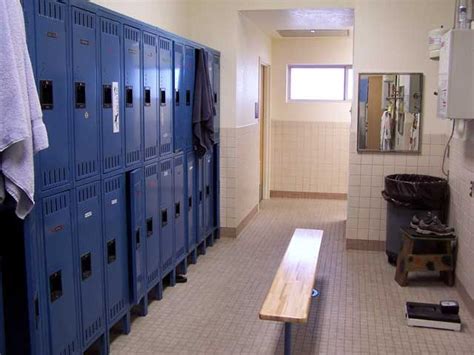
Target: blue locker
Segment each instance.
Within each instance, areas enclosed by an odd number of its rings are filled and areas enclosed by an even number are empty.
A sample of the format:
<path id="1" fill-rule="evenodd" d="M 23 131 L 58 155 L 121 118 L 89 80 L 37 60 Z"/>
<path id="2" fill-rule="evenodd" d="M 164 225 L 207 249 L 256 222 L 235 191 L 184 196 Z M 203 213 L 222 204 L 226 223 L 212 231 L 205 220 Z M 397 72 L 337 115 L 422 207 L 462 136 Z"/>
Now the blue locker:
<path id="1" fill-rule="evenodd" d="M 159 130 L 158 107 L 158 76 L 159 72 L 158 67 L 157 37 L 153 34 L 147 32 L 143 32 L 143 44 L 144 48 L 143 53 L 143 87 L 144 123 L 144 143 L 145 159 L 149 159 L 156 158 L 158 154 L 158 138 Z"/>
<path id="2" fill-rule="evenodd" d="M 146 286 L 146 238 L 144 235 L 144 210 L 144 179 L 143 168 L 133 170 L 129 174 L 129 242 L 131 258 L 131 269 L 132 283 L 131 287 L 132 293 L 132 304 L 138 304 L 147 291 Z"/>
<path id="3" fill-rule="evenodd" d="M 105 17 L 100 17 L 100 54 L 101 96 L 102 144 L 102 172 L 107 173 L 123 168 L 124 164 L 124 131 L 123 114 L 121 101 L 123 100 L 122 88 L 124 87 L 121 75 L 122 59 L 122 32 L 120 24 Z"/>
<path id="4" fill-rule="evenodd" d="M 168 159 L 160 162 L 160 258 L 162 275 L 164 276 L 174 268 L 174 249 L 175 245 L 173 235 L 173 214 L 174 210 L 173 175 L 173 159 Z"/>
<path id="5" fill-rule="evenodd" d="M 195 226 L 196 232 L 196 240 L 198 244 L 201 243 L 204 238 L 205 231 L 204 224 L 204 157 L 201 158 L 197 158 L 197 168 L 196 177 L 197 189 L 196 193 L 197 203 L 197 209 L 196 228 Z"/>
<path id="6" fill-rule="evenodd" d="M 211 228 L 220 228 L 220 158 L 219 160 L 220 154 L 220 144 L 215 144 L 212 151 L 213 157 L 212 165 L 213 173 L 213 177 L 212 192 L 213 196 L 212 211 L 212 223 Z"/>
<path id="7" fill-rule="evenodd" d="M 141 34 L 139 30 L 124 24 L 123 28 L 124 34 L 124 80 L 125 86 L 124 90 L 125 112 L 125 147 L 126 165 L 131 166 L 140 162 L 142 158 L 141 153 L 141 134 L 142 130 L 141 109 L 141 80 L 140 76 L 141 62 Z"/>
<path id="8" fill-rule="evenodd" d="M 158 165 L 156 162 L 145 167 L 145 198 L 146 210 L 145 215 L 146 233 L 147 239 L 146 244 L 147 248 L 147 281 L 148 289 L 153 288 L 160 280 L 160 262 L 159 253 L 160 249 L 159 228 L 159 214 L 158 210 L 159 204 L 159 200 L 158 191 L 159 187 L 158 170 Z"/>
<path id="9" fill-rule="evenodd" d="M 161 37 L 159 39 L 160 46 L 159 57 L 159 74 L 160 92 L 159 96 L 160 106 L 160 155 L 162 156 L 172 153 L 173 149 L 173 108 L 172 104 L 173 72 L 173 44 L 171 40 Z"/>
<path id="10" fill-rule="evenodd" d="M 5 333 L 4 314 L 3 291 L 3 283 L 2 270 L 3 266 L 2 262 L 2 258 L 0 255 L 0 354 L 4 354 L 6 353 L 5 346 Z"/>
<path id="11" fill-rule="evenodd" d="M 81 328 L 83 349 L 87 349 L 98 337 L 104 334 L 106 322 L 105 319 L 105 300 L 103 258 L 102 221 L 100 186 L 100 182 L 95 182 L 76 189 L 76 229 L 78 248 L 78 260 L 79 272 L 78 276 L 81 301 L 82 328 Z"/>
<path id="12" fill-rule="evenodd" d="M 213 167 L 212 150 L 207 152 L 203 159 L 203 169 L 204 191 L 203 216 L 203 230 L 206 237 L 209 233 L 211 229 L 212 225 L 213 207 L 213 192 L 212 194 L 213 186 L 212 188 L 213 181 Z"/>
<path id="13" fill-rule="evenodd" d="M 79 317 L 75 284 L 76 276 L 74 270 L 74 254 L 71 208 L 71 199 L 69 190 L 43 199 L 42 207 L 45 266 L 48 289 L 49 340 L 51 348 L 49 354 L 75 354 L 80 352 L 80 344 L 78 336 Z"/>
<path id="14" fill-rule="evenodd" d="M 195 205 L 196 198 L 195 197 L 195 156 L 193 151 L 187 153 L 186 164 L 186 178 L 187 184 L 186 188 L 187 196 L 187 248 L 188 252 L 194 249 L 196 245 L 195 217 L 196 210 Z"/>
<path id="15" fill-rule="evenodd" d="M 185 149 L 186 141 L 186 129 L 188 123 L 185 116 L 187 99 L 185 96 L 184 83 L 184 61 L 185 57 L 184 46 L 180 43 L 175 42 L 174 45 L 174 121 L 174 152 L 180 152 Z"/>
<path id="16" fill-rule="evenodd" d="M 186 45 L 185 52 L 185 68 L 184 72 L 186 96 L 185 99 L 185 117 L 184 121 L 185 139 L 185 149 L 192 149 L 193 145 L 192 115 L 194 98 L 195 70 L 196 57 L 195 56 L 195 48 Z"/>
<path id="17" fill-rule="evenodd" d="M 72 6 L 71 11 L 72 34 L 73 102 L 74 144 L 75 172 L 76 181 L 78 180 L 99 174 L 99 140 L 97 94 L 96 90 L 97 86 L 97 65 L 96 26 L 96 16 L 92 13 Z"/>
<path id="18" fill-rule="evenodd" d="M 214 54 L 213 57 L 213 98 L 216 111 L 216 115 L 214 117 L 214 138 L 215 142 L 218 142 L 220 138 L 220 56 Z"/>
<path id="19" fill-rule="evenodd" d="M 184 155 L 179 155 L 174 158 L 174 214 L 175 222 L 174 220 L 175 240 L 175 259 L 178 264 L 186 255 L 186 221 L 187 219 L 185 199 L 185 184 L 186 182 L 185 177 Z"/>
<path id="20" fill-rule="evenodd" d="M 127 234 L 127 218 L 126 187 L 124 175 L 118 175 L 103 181 L 103 193 L 104 237 L 106 284 L 107 312 L 108 328 L 113 325 L 128 312 L 130 296 L 129 287 L 129 250 Z"/>
<path id="21" fill-rule="evenodd" d="M 36 29 L 35 34 L 36 44 L 36 78 L 43 115 L 43 120 L 48 130 L 49 148 L 38 153 L 39 167 L 39 187 L 42 191 L 63 185 L 71 181 L 71 147 L 69 140 L 71 130 L 69 116 L 69 82 L 67 74 L 69 70 L 67 45 L 68 41 L 68 31 L 66 31 L 68 20 L 68 10 L 65 4 L 50 0 L 36 1 Z"/>

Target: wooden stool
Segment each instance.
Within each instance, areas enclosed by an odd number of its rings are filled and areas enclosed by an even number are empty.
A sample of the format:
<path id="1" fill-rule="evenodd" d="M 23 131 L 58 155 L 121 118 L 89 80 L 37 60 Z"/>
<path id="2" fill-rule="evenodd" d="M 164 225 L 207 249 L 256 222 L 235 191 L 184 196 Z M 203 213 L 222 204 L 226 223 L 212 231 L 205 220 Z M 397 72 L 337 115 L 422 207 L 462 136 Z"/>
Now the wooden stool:
<path id="1" fill-rule="evenodd" d="M 403 246 L 401 251 L 398 256 L 395 280 L 400 286 L 407 286 L 408 272 L 419 271 L 439 271 L 441 279 L 449 286 L 453 286 L 454 282 L 454 260 L 452 242 L 456 240 L 456 236 L 442 237 L 419 234 L 414 230 L 410 228 L 400 228 L 403 235 Z"/>

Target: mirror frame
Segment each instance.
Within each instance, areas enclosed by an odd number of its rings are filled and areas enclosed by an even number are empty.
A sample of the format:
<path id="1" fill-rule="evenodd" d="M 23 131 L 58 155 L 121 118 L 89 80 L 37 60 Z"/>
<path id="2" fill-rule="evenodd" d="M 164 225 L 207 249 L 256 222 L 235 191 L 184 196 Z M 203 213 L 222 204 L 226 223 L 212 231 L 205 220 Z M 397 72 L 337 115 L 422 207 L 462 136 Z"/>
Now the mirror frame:
<path id="1" fill-rule="evenodd" d="M 424 72 L 360 72 L 357 76 L 357 94 L 356 101 L 357 99 L 356 109 L 357 107 L 356 115 L 357 123 L 356 127 L 357 127 L 356 131 L 357 137 L 356 136 L 357 153 L 363 154 L 365 153 L 396 154 L 422 155 L 423 134 L 424 104 L 425 87 Z M 360 99 L 359 101 L 360 93 L 359 87 L 361 76 L 364 75 L 420 75 L 421 79 L 420 81 L 422 86 L 420 104 L 421 102 L 421 115 L 419 131 L 419 143 L 417 151 L 407 150 L 392 150 L 388 151 L 369 149 L 359 149 L 359 109 Z"/>

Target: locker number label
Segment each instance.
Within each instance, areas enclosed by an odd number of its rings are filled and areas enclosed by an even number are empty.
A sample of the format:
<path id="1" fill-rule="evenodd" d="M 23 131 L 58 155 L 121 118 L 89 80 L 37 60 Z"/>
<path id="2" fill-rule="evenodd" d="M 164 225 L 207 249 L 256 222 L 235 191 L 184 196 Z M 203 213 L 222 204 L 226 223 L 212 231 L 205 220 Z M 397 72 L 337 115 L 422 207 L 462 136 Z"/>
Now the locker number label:
<path id="1" fill-rule="evenodd" d="M 84 215 L 85 218 L 88 218 L 92 216 L 93 214 L 90 210 L 88 213 L 87 211 Z"/>
<path id="2" fill-rule="evenodd" d="M 120 120 L 119 99 L 119 87 L 118 82 L 112 82 L 112 106 L 113 128 L 113 133 L 119 133 L 120 131 Z"/>
<path id="3" fill-rule="evenodd" d="M 112 201 L 111 199 L 111 205 L 114 205 L 118 203 L 118 200 L 117 199 L 113 199 Z"/>

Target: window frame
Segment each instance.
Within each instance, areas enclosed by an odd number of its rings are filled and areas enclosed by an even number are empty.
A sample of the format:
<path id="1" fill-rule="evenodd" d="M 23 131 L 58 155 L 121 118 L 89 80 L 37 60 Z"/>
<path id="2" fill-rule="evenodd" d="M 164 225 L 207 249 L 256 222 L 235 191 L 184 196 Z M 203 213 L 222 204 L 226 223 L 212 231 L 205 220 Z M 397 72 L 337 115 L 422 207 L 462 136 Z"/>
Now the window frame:
<path id="1" fill-rule="evenodd" d="M 348 102 L 352 101 L 352 98 L 348 98 L 348 85 L 350 84 L 348 81 L 348 74 L 349 70 L 353 69 L 353 64 L 340 65 L 336 64 L 334 65 L 330 64 L 326 65 L 320 64 L 287 64 L 287 77 L 286 90 L 287 102 L 291 103 L 306 102 Z M 291 69 L 295 68 L 321 69 L 327 68 L 328 69 L 344 69 L 344 97 L 342 100 L 332 99 L 295 99 L 291 98 Z M 354 78 L 354 72 L 353 75 Z"/>

